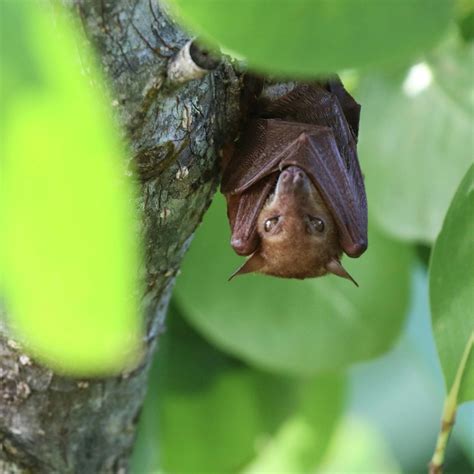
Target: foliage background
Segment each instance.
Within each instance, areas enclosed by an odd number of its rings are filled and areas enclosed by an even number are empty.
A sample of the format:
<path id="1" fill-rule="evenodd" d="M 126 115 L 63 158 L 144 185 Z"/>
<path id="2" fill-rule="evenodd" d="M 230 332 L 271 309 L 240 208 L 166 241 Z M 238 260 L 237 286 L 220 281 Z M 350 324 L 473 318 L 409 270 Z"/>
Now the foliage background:
<path id="1" fill-rule="evenodd" d="M 253 275 L 226 282 L 240 260 L 231 252 L 223 198 L 217 196 L 186 257 L 168 316 L 168 331 L 161 337 L 132 463 L 132 473 L 141 474 L 160 472 L 424 472 L 434 448 L 445 395 L 452 385 L 462 352 L 473 329 L 473 216 L 474 9 L 468 1 L 373 2 L 361 0 L 297 2 L 306 25 L 290 21 L 282 1 L 269 13 L 269 2 L 212 2 L 208 0 L 175 0 L 174 7 L 182 21 L 206 40 L 219 44 L 260 71 L 305 77 L 336 70 L 363 108 L 359 152 L 366 179 L 369 207 L 369 251 L 360 259 L 345 262 L 362 287 L 358 289 L 334 277 L 294 283 Z M 75 373 L 96 374 L 123 367 L 123 345 L 135 348 L 138 322 L 135 284 L 137 252 L 130 207 L 134 192 L 121 181 L 123 173 L 114 127 L 99 99 L 101 89 L 80 79 L 82 69 L 95 67 L 78 63 L 68 51 L 74 49 L 73 28 L 64 25 L 62 43 L 51 33 L 43 15 L 8 1 L 2 5 L 29 22 L 2 22 L 2 59 L 10 72 L 1 76 L 2 187 L 0 191 L 2 294 L 12 312 L 11 321 L 41 360 L 61 360 L 61 367 Z M 474 465 L 474 409 L 471 401 L 460 406 L 446 461 L 447 472 L 471 472 Z M 474 398 L 473 358 L 470 354 L 459 396 L 460 404 Z M 88 140 L 80 140 L 63 125 L 73 109 L 78 123 L 88 126 Z M 69 161 L 77 165 L 75 172 L 57 166 L 67 148 L 78 154 Z M 21 53 L 9 38 L 16 23 L 26 26 L 17 36 L 26 41 Z M 45 125 L 34 141 L 23 140 L 24 132 L 33 122 Z M 64 318 L 71 300 L 81 301 L 76 317 Z M 287 19 L 287 35 L 278 35 L 282 16 Z M 21 60 L 23 50 L 33 54 L 31 62 Z M 41 166 L 31 166 L 31 157 L 42 158 Z M 72 221 L 63 218 L 71 208 L 76 210 Z M 108 206 L 99 206 L 94 197 L 101 196 Z M 108 279 L 107 291 L 95 291 Z M 55 273 L 70 276 L 58 283 Z M 64 130 L 51 139 L 50 130 Z M 111 249 L 112 235 L 120 237 Z M 330 47 L 321 46 L 331 37 Z"/>

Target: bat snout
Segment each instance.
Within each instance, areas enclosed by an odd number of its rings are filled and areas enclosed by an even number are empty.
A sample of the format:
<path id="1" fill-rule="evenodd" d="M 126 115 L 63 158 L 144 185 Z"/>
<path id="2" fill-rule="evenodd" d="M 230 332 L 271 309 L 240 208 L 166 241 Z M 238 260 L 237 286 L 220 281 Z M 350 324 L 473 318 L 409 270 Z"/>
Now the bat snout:
<path id="1" fill-rule="evenodd" d="M 277 189 L 284 192 L 294 191 L 306 188 L 309 184 L 309 179 L 304 171 L 300 168 L 296 166 L 289 166 L 282 171 L 280 175 L 278 180 Z"/>
<path id="2" fill-rule="evenodd" d="M 295 181 L 299 181 L 304 179 L 306 175 L 302 169 L 296 166 L 291 166 L 284 168 L 284 169 L 281 174 L 281 179 L 285 181 L 289 181 L 290 180 Z"/>

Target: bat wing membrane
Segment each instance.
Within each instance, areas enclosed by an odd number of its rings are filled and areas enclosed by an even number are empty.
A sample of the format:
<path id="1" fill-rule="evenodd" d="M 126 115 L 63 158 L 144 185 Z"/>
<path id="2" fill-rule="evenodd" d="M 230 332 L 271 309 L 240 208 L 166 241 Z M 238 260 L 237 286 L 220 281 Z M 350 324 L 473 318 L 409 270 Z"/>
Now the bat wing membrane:
<path id="1" fill-rule="evenodd" d="M 251 187 L 255 183 L 278 170 L 280 161 L 291 151 L 292 143 L 301 132 L 301 124 L 297 124 L 269 119 L 256 119 L 250 121 L 240 139 L 233 156 L 223 173 L 221 188 L 221 192 L 225 194 L 239 194 Z"/>
<path id="2" fill-rule="evenodd" d="M 352 257 L 359 257 L 367 248 L 367 205 L 362 175 L 357 159 L 348 160 L 341 156 L 332 130 L 325 127 L 314 126 L 312 131 L 303 131 L 297 139 L 298 144 L 294 144 L 294 150 L 299 150 L 281 162 L 282 167 L 293 165 L 300 167 L 306 172 L 320 193 L 337 224 L 340 235 L 341 246 L 345 253 Z"/>
<path id="3" fill-rule="evenodd" d="M 239 194 L 226 194 L 228 212 L 228 216 L 232 231 L 231 244 L 238 255 L 250 255 L 257 249 L 259 242 L 259 238 L 257 230 L 257 218 L 267 198 L 275 184 L 277 179 L 277 173 L 265 177 L 249 188 L 247 192 Z"/>
<path id="4" fill-rule="evenodd" d="M 310 132 L 315 126 L 270 119 L 255 119 L 250 122 L 242 135 L 232 158 L 224 171 L 221 190 L 226 197 L 228 206 L 228 216 L 232 230 L 231 245 L 239 255 L 249 255 L 255 251 L 259 243 L 259 239 L 257 231 L 257 219 L 264 204 L 276 182 L 281 162 L 298 154 L 295 144 L 298 137 L 305 131 Z"/>
<path id="5" fill-rule="evenodd" d="M 258 119 L 251 122 L 245 132 L 229 165 L 225 171 L 221 188 L 228 201 L 228 213 L 232 231 L 232 245 L 239 255 L 250 255 L 258 248 L 257 218 L 267 198 L 275 184 L 280 170 L 291 165 L 299 166 L 306 172 L 324 199 L 337 224 L 340 234 L 341 246 L 346 254 L 353 257 L 361 255 L 367 247 L 367 207 L 363 180 L 354 147 L 345 147 L 342 156 L 330 127 L 271 119 Z"/>
<path id="6" fill-rule="evenodd" d="M 361 107 L 348 92 L 347 92 L 338 76 L 335 76 L 327 82 L 326 88 L 330 92 L 335 96 L 336 96 L 343 110 L 345 117 L 353 132 L 354 137 L 357 141 L 359 129 L 360 113 Z"/>

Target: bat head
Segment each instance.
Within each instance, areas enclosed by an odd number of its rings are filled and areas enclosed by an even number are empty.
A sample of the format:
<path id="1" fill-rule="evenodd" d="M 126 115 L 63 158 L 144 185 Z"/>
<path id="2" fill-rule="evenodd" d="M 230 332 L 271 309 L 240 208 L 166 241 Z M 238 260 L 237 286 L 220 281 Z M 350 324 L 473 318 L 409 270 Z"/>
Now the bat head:
<path id="1" fill-rule="evenodd" d="M 260 240 L 260 245 L 250 258 L 231 277 L 251 272 L 257 272 L 280 277 L 304 279 L 304 278 L 321 276 L 329 272 L 354 281 L 340 263 L 342 253 L 336 224 L 319 193 L 305 172 L 297 166 L 289 166 L 280 173 L 275 189 L 269 196 L 259 215 L 257 222 L 257 229 Z"/>

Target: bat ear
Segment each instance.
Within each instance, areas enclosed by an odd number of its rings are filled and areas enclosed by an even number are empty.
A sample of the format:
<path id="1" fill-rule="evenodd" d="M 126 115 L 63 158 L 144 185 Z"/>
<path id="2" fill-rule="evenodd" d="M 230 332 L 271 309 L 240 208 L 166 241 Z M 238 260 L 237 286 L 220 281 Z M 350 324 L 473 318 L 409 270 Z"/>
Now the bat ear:
<path id="1" fill-rule="evenodd" d="M 359 286 L 357 283 L 342 265 L 338 259 L 334 258 L 330 260 L 328 264 L 326 264 L 326 268 L 328 272 L 341 277 L 349 280 L 353 282 L 357 287 Z"/>
<path id="2" fill-rule="evenodd" d="M 240 267 L 229 277 L 228 281 L 232 280 L 235 277 L 244 274 L 249 273 L 256 272 L 260 271 L 263 267 L 265 263 L 263 257 L 259 253 L 255 252 L 252 256 L 247 259 L 244 264 Z"/>

